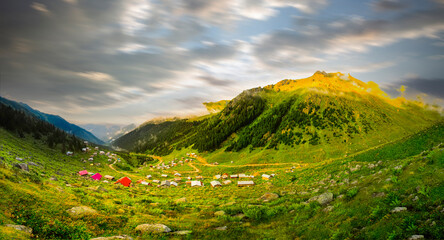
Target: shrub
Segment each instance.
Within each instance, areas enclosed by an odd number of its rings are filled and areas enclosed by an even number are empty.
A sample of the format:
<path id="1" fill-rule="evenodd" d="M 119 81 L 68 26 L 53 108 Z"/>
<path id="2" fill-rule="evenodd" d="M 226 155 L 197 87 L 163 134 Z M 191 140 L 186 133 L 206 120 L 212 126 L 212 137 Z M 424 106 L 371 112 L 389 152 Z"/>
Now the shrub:
<path id="1" fill-rule="evenodd" d="M 345 195 L 346 195 L 346 198 L 350 200 L 351 199 L 357 195 L 358 191 L 358 189 L 357 188 L 353 188 L 349 190 L 348 190 Z"/>

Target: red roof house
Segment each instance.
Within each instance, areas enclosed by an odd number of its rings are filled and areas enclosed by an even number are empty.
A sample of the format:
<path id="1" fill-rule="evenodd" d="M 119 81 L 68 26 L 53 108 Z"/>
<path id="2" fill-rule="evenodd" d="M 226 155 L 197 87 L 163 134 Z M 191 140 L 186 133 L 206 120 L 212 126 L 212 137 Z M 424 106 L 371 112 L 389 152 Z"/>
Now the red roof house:
<path id="1" fill-rule="evenodd" d="M 132 182 L 130 178 L 126 177 L 124 177 L 122 178 L 115 182 L 116 183 L 114 184 L 119 183 L 125 186 L 129 187 L 131 183 Z"/>
<path id="2" fill-rule="evenodd" d="M 79 171 L 78 174 L 81 176 L 89 174 L 88 173 L 88 171 L 86 170 L 81 170 L 83 171 Z"/>

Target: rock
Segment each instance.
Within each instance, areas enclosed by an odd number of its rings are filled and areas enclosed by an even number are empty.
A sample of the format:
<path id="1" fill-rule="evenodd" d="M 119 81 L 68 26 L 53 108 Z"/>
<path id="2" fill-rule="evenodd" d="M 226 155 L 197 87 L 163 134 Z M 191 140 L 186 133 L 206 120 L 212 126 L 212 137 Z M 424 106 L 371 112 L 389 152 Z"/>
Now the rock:
<path id="1" fill-rule="evenodd" d="M 23 158 L 17 157 L 16 156 L 16 160 L 19 161 L 23 161 Z"/>
<path id="2" fill-rule="evenodd" d="M 32 232 L 32 228 L 22 225 L 15 225 L 11 224 L 7 224 L 4 226 L 8 227 L 16 229 L 16 230 L 25 232 L 31 234 Z"/>
<path id="3" fill-rule="evenodd" d="M 357 180 L 353 180 L 355 181 L 351 182 L 352 185 L 355 185 L 359 182 Z"/>
<path id="4" fill-rule="evenodd" d="M 176 205 L 178 203 L 183 203 L 187 202 L 187 201 L 186 197 L 184 197 L 182 198 L 176 199 L 175 201 Z"/>
<path id="5" fill-rule="evenodd" d="M 415 196 L 412 200 L 415 202 L 419 200 L 418 196 Z"/>
<path id="6" fill-rule="evenodd" d="M 329 212 L 333 210 L 334 208 L 334 206 L 328 206 L 322 210 L 325 212 Z"/>
<path id="7" fill-rule="evenodd" d="M 163 224 L 140 224 L 142 225 L 138 225 L 135 229 L 136 231 L 140 231 L 142 233 L 162 233 L 171 232 L 171 229 L 165 225 Z"/>
<path id="8" fill-rule="evenodd" d="M 218 217 L 216 216 L 221 216 L 225 215 L 225 212 L 221 210 L 222 211 L 217 211 L 214 213 L 214 217 L 215 216 Z"/>
<path id="9" fill-rule="evenodd" d="M 324 193 L 318 196 L 317 197 L 316 201 L 322 205 L 325 205 L 329 203 L 333 200 L 333 193 L 329 192 L 325 192 L 327 193 Z"/>
<path id="10" fill-rule="evenodd" d="M 405 207 L 396 207 L 390 211 L 393 213 L 402 212 L 403 211 L 407 211 L 407 208 Z"/>
<path id="11" fill-rule="evenodd" d="M 97 211 L 89 207 L 85 206 L 77 206 L 79 207 L 74 207 L 68 210 L 67 211 L 70 216 L 76 218 L 88 215 L 92 215 L 97 213 Z"/>
<path id="12" fill-rule="evenodd" d="M 351 167 L 350 170 L 352 172 L 354 172 L 360 169 L 362 167 L 359 165 L 354 166 L 356 167 Z"/>
<path id="13" fill-rule="evenodd" d="M 28 162 L 27 164 L 32 166 L 41 167 L 39 164 L 32 162 Z"/>
<path id="14" fill-rule="evenodd" d="M 89 239 L 92 240 L 133 240 L 133 238 L 127 235 L 121 235 L 117 236 L 104 237 L 100 237 Z"/>
<path id="15" fill-rule="evenodd" d="M 278 195 L 274 193 L 266 193 L 257 200 L 261 200 L 265 202 L 266 202 L 279 198 L 279 195 Z"/>
<path id="16" fill-rule="evenodd" d="M 52 181 L 58 181 L 58 178 L 54 176 L 53 176 L 49 179 Z"/>
<path id="17" fill-rule="evenodd" d="M 223 231 L 227 230 L 227 226 L 221 226 L 223 227 L 218 227 L 214 229 L 216 230 Z"/>
<path id="18" fill-rule="evenodd" d="M 376 168 L 375 167 L 375 165 L 371 163 L 370 164 L 369 163 L 367 167 L 370 169 Z"/>
<path id="19" fill-rule="evenodd" d="M 29 172 L 29 168 L 27 164 L 25 163 L 15 163 L 13 166 L 22 170 Z"/>
<path id="20" fill-rule="evenodd" d="M 424 236 L 422 235 L 412 235 L 412 236 L 407 239 L 410 240 L 424 239 Z"/>
<path id="21" fill-rule="evenodd" d="M 245 214 L 240 213 L 235 215 L 232 217 L 238 218 L 239 220 L 243 220 L 241 219 L 245 218 Z"/>
<path id="22" fill-rule="evenodd" d="M 307 195 L 310 193 L 303 191 L 298 193 L 300 195 Z"/>
<path id="23" fill-rule="evenodd" d="M 397 166 L 394 167 L 395 170 L 402 169 L 403 166 L 401 165 Z"/>
<path id="24" fill-rule="evenodd" d="M 185 235 L 190 234 L 193 232 L 190 230 L 184 230 L 180 231 L 172 232 L 172 234 L 179 235 Z"/>
<path id="25" fill-rule="evenodd" d="M 373 193 L 372 196 L 373 198 L 377 198 L 384 197 L 386 194 L 383 192 L 379 192 L 377 193 Z"/>

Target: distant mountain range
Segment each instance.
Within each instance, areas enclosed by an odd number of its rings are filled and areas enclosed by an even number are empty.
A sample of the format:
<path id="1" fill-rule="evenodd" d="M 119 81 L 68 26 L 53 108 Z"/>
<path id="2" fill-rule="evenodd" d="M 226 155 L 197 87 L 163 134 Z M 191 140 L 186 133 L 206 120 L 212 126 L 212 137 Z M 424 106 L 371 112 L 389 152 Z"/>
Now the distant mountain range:
<path id="1" fill-rule="evenodd" d="M 136 128 L 135 124 L 124 125 L 104 124 L 81 124 L 79 126 L 94 134 L 97 137 L 103 141 L 109 143 L 107 142 L 111 142 L 114 140 Z"/>
<path id="2" fill-rule="evenodd" d="M 348 150 L 354 143 L 373 145 L 413 133 L 442 119 L 439 113 L 426 108 L 422 103 L 409 101 L 401 97 L 394 99 L 389 98 L 374 82 L 365 83 L 349 75 L 338 73 L 317 72 L 308 78 L 296 80 L 285 79 L 273 85 L 246 90 L 229 102 L 205 103 L 211 114 L 197 119 L 187 119 L 169 120 L 164 122 L 144 124 L 113 142 L 114 146 L 128 150 L 158 154 L 168 154 L 183 147 L 191 147 L 201 152 L 221 149 L 225 151 L 238 151 L 257 148 L 274 149 L 300 149 L 318 146 L 331 146 L 322 149 L 323 154 L 343 148 Z"/>
<path id="3" fill-rule="evenodd" d="M 103 145 L 104 141 L 101 140 L 95 136 L 90 132 L 74 124 L 70 123 L 61 117 L 60 116 L 44 113 L 32 108 L 24 103 L 14 101 L 6 99 L 7 98 L 0 97 L 0 102 L 15 109 L 15 110 L 22 111 L 27 114 L 34 116 L 42 120 L 52 124 L 56 127 L 66 132 L 93 143 Z"/>

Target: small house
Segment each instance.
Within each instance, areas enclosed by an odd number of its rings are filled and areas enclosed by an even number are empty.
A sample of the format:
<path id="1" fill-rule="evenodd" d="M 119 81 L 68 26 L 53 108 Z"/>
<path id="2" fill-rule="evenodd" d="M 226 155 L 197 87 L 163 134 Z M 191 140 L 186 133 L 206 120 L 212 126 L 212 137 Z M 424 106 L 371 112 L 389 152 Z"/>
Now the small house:
<path id="1" fill-rule="evenodd" d="M 222 184 L 227 185 L 232 183 L 232 181 L 230 180 L 226 180 L 222 182 L 224 183 Z"/>
<path id="2" fill-rule="evenodd" d="M 82 152 L 86 152 L 87 150 L 87 148 L 82 148 Z"/>
<path id="3" fill-rule="evenodd" d="M 100 151 L 99 154 L 101 155 L 105 155 L 105 152 L 104 151 Z"/>
<path id="4" fill-rule="evenodd" d="M 88 171 L 86 170 L 81 170 L 83 171 L 79 171 L 78 174 L 81 176 L 88 175 Z"/>
<path id="5" fill-rule="evenodd" d="M 171 186 L 173 186 L 177 187 L 178 185 L 178 183 L 174 181 L 171 181 L 170 185 L 171 183 Z"/>
<path id="6" fill-rule="evenodd" d="M 161 181 L 160 186 L 163 187 L 169 187 L 171 184 L 171 182 L 167 180 L 163 181 Z"/>
<path id="7" fill-rule="evenodd" d="M 153 183 L 160 183 L 160 180 L 152 180 Z"/>
<path id="8" fill-rule="evenodd" d="M 151 179 L 153 177 L 151 175 L 147 175 L 146 177 L 147 179 Z"/>
<path id="9" fill-rule="evenodd" d="M 253 186 L 254 186 L 254 182 L 252 181 L 238 181 L 238 187 Z"/>
<path id="10" fill-rule="evenodd" d="M 213 188 L 215 187 L 219 187 L 223 185 L 218 181 L 211 181 L 210 183 Z"/>
<path id="11" fill-rule="evenodd" d="M 234 179 L 232 178 L 238 178 L 238 175 L 230 175 L 230 178 Z"/>
<path id="12" fill-rule="evenodd" d="M 179 178 L 174 178 L 174 181 L 179 182 L 183 181 L 182 180 L 182 178 L 178 177 Z"/>
<path id="13" fill-rule="evenodd" d="M 222 179 L 228 179 L 229 177 L 230 176 L 226 173 L 225 173 L 223 174 L 222 175 Z"/>
<path id="14" fill-rule="evenodd" d="M 105 175 L 104 178 L 108 180 L 114 180 L 114 177 L 109 175 Z"/>
<path id="15" fill-rule="evenodd" d="M 95 180 L 100 180 L 102 177 L 103 176 L 99 173 L 97 173 L 92 176 L 90 177 Z"/>
<path id="16" fill-rule="evenodd" d="M 216 175 L 212 178 L 215 179 L 216 179 L 216 180 L 221 178 L 221 175 Z"/>
<path id="17" fill-rule="evenodd" d="M 199 187 L 203 186 L 203 183 L 200 181 L 191 181 L 191 187 Z"/>
<path id="18" fill-rule="evenodd" d="M 240 173 L 238 177 L 241 178 L 245 178 L 249 177 L 245 174 L 241 173 L 241 175 Z"/>
<path id="19" fill-rule="evenodd" d="M 176 176 L 180 177 L 182 175 L 179 173 L 175 173 L 174 176 Z"/>
<path id="20" fill-rule="evenodd" d="M 132 182 L 130 178 L 126 177 L 124 177 L 115 182 L 115 184 L 119 183 L 123 185 L 124 186 L 129 187 L 131 183 Z"/>
<path id="21" fill-rule="evenodd" d="M 160 176 L 165 178 L 169 176 L 166 174 L 163 174 Z"/>
<path id="22" fill-rule="evenodd" d="M 196 179 L 201 179 L 202 181 L 203 177 L 204 176 L 197 176 Z"/>
<path id="23" fill-rule="evenodd" d="M 143 181 L 140 183 L 143 185 L 147 185 L 145 186 L 151 185 L 149 182 Z"/>
<path id="24" fill-rule="evenodd" d="M 263 180 L 270 180 L 271 176 L 266 174 L 263 174 L 262 177 Z"/>
<path id="25" fill-rule="evenodd" d="M 95 150 L 99 150 L 99 147 L 95 147 Z"/>
<path id="26" fill-rule="evenodd" d="M 73 152 L 69 151 L 67 151 L 66 154 L 68 156 L 72 156 L 73 154 Z"/>

